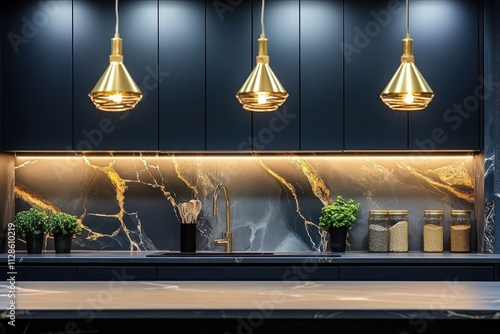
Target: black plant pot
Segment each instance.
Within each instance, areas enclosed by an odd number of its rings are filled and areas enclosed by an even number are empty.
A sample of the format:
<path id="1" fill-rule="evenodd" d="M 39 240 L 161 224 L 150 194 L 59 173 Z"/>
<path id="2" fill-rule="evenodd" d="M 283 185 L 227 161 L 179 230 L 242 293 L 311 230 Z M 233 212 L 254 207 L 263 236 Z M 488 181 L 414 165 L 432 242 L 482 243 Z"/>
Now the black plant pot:
<path id="1" fill-rule="evenodd" d="M 44 235 L 43 233 L 37 234 L 29 233 L 27 234 L 26 235 L 26 241 L 27 253 L 35 254 L 42 253 L 43 246 L 44 240 Z"/>
<path id="2" fill-rule="evenodd" d="M 347 235 L 347 227 L 340 227 L 338 228 L 329 228 L 330 242 L 330 251 L 333 252 L 345 252 L 346 241 Z"/>
<path id="3" fill-rule="evenodd" d="M 73 236 L 72 234 L 68 234 L 54 233 L 54 240 L 55 252 L 58 253 L 70 253 L 71 249 L 72 242 Z"/>

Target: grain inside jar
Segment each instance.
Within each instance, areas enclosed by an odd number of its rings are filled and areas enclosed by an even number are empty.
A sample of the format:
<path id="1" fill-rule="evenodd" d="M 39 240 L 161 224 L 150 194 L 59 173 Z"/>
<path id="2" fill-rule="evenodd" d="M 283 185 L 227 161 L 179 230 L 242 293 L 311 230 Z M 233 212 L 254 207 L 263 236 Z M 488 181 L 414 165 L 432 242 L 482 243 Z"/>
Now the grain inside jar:
<path id="1" fill-rule="evenodd" d="M 451 218 L 450 231 L 450 252 L 470 252 L 471 234 L 471 226 L 472 222 L 471 217 L 471 210 L 451 210 L 450 214 Z"/>
<path id="2" fill-rule="evenodd" d="M 388 210 L 389 228 L 389 252 L 408 252 L 409 248 L 408 235 L 409 228 L 408 223 L 408 210 Z"/>
<path id="3" fill-rule="evenodd" d="M 443 225 L 443 210 L 423 210 L 423 252 L 443 252 L 444 234 Z"/>

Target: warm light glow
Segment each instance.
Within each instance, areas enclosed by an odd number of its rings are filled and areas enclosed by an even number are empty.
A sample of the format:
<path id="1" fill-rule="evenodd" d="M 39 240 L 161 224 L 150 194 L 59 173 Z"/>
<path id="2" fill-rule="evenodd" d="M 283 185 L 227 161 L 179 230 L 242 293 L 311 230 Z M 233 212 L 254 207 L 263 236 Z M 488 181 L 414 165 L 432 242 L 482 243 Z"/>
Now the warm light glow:
<path id="1" fill-rule="evenodd" d="M 109 100 L 110 100 L 116 103 L 121 103 L 122 101 L 122 94 L 117 93 L 119 94 L 114 94 L 110 96 L 109 95 Z"/>
<path id="2" fill-rule="evenodd" d="M 404 100 L 404 101 L 406 104 L 410 104 L 414 102 L 414 97 L 412 93 L 410 92 L 408 92 L 405 97 Z"/>
<path id="3" fill-rule="evenodd" d="M 258 104 L 266 104 L 267 102 L 267 94 L 265 93 L 258 93 Z"/>

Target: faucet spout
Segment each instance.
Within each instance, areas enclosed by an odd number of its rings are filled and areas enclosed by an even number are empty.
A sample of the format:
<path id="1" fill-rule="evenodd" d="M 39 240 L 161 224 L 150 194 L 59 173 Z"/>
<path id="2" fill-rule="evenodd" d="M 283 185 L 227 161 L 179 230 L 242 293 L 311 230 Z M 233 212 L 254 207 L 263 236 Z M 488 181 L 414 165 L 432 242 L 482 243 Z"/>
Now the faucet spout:
<path id="1" fill-rule="evenodd" d="M 220 182 L 216 187 L 214 192 L 213 207 L 213 215 L 216 216 L 218 215 L 217 202 L 218 195 L 221 189 L 223 190 L 225 199 L 226 211 L 226 217 L 225 232 L 223 232 L 223 238 L 215 240 L 214 243 L 215 246 L 224 246 L 225 252 L 232 252 L 232 235 L 230 223 L 230 206 L 229 193 L 226 187 Z"/>

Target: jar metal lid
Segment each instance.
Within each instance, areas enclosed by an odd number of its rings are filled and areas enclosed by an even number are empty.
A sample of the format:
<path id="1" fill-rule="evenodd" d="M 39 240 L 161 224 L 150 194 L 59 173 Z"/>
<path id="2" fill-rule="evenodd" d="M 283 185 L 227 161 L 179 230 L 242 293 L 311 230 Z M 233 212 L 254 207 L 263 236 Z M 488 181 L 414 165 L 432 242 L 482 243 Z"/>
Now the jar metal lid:
<path id="1" fill-rule="evenodd" d="M 369 210 L 369 214 L 372 215 L 372 214 L 377 215 L 386 215 L 388 214 L 388 210 L 380 210 L 376 209 L 378 210 Z"/>
<path id="2" fill-rule="evenodd" d="M 404 215 L 408 214 L 408 210 L 388 210 L 388 214 L 391 215 Z"/>
<path id="3" fill-rule="evenodd" d="M 425 210 L 423 211 L 424 215 L 443 215 L 444 213 L 444 211 L 442 210 Z"/>
<path id="4" fill-rule="evenodd" d="M 471 211 L 469 210 L 451 210 L 451 215 L 470 215 L 471 213 Z"/>

